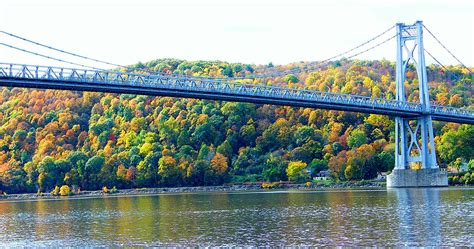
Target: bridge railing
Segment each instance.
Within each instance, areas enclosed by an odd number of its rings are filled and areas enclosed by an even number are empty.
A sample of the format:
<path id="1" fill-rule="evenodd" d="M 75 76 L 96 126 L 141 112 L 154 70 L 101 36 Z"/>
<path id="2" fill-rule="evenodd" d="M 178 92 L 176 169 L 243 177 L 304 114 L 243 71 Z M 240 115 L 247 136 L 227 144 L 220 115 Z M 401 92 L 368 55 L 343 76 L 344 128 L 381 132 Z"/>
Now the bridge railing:
<path id="1" fill-rule="evenodd" d="M 433 113 L 442 114 L 446 114 L 460 116 L 474 116 L 474 110 L 471 109 L 459 108 L 447 106 L 431 105 L 431 109 Z"/>
<path id="2" fill-rule="evenodd" d="M 57 67 L 0 63 L 0 77 L 4 77 L 37 80 L 65 81 L 80 82 L 95 84 L 105 84 L 122 85 L 138 87 L 161 88 L 200 92 L 259 97 L 264 98 L 275 98 L 302 101 L 316 101 L 328 104 L 358 106 L 366 108 L 375 108 L 422 113 L 422 107 L 419 103 L 391 100 L 355 95 L 325 92 L 311 90 L 280 87 L 241 83 L 231 80 L 197 77 L 177 77 L 172 75 L 162 74 L 151 75 L 145 74 L 126 73 L 118 71 L 105 71 Z M 431 113 L 436 114 L 464 117 L 465 115 L 474 117 L 474 111 L 470 110 L 443 106 L 431 106 Z"/>

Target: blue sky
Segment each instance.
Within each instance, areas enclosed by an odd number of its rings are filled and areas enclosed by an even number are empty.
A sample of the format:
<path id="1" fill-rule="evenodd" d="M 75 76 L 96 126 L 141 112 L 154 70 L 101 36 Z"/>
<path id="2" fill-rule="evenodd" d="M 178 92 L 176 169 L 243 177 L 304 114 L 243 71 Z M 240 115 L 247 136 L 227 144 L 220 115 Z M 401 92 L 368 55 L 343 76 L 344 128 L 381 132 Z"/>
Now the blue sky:
<path id="1" fill-rule="evenodd" d="M 348 0 L 332 1 L 279 0 L 203 1 L 198 0 L 156 1 L 46 1 L 0 0 L 0 29 L 66 50 L 119 64 L 132 64 L 137 62 L 169 57 L 193 60 L 222 60 L 232 62 L 264 64 L 271 62 L 279 64 L 301 61 L 323 60 L 359 44 L 367 40 L 398 22 L 412 23 L 420 19 L 461 61 L 470 66 L 474 66 L 474 1 L 455 0 L 429 1 L 402 0 L 398 1 L 352 1 Z M 0 47 L 0 61 L 36 64 L 59 65 L 57 63 Z M 393 40 L 374 51 L 357 57 L 361 59 L 384 59 L 395 61 L 395 44 Z M 104 66 L 57 54 L 10 38 L 0 33 L 0 41 L 55 56 L 96 66 Z M 444 64 L 458 64 L 445 52 L 426 34 L 425 47 Z"/>

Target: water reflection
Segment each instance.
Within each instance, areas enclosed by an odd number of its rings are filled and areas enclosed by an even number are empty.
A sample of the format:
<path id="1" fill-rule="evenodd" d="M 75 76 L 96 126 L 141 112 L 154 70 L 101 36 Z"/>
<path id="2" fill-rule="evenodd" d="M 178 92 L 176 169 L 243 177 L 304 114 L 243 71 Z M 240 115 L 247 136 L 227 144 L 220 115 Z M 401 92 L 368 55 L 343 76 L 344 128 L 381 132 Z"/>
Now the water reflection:
<path id="1" fill-rule="evenodd" d="M 339 191 L 236 193 L 187 194 L 73 200 L 16 202 L 0 202 L 0 247 L 23 246 L 84 246 L 88 247 L 105 246 L 172 246 L 176 245 L 193 246 L 286 246 L 309 245 L 367 246 L 474 246 L 474 214 L 474 189 L 396 189 L 388 191 Z"/>
<path id="2" fill-rule="evenodd" d="M 398 234 L 400 243 L 405 246 L 419 245 L 421 240 L 423 245 L 432 246 L 440 245 L 442 236 L 441 234 L 440 207 L 440 189 L 434 188 L 404 188 L 389 190 L 395 192 L 397 200 L 397 212 L 399 220 L 399 227 Z"/>

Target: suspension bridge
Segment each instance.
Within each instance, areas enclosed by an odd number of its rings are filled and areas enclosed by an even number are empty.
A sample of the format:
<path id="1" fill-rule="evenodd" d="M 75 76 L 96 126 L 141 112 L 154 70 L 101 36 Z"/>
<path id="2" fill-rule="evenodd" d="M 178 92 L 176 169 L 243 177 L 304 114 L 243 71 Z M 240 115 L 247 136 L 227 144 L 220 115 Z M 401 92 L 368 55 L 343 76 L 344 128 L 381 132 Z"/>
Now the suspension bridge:
<path id="1" fill-rule="evenodd" d="M 180 74 L 171 74 L 145 70 L 145 73 L 122 72 L 118 70 L 105 70 L 44 55 L 9 44 L 0 43 L 3 46 L 45 58 L 78 66 L 73 68 L 5 63 L 0 63 L 0 86 L 48 89 L 104 92 L 206 99 L 245 102 L 357 112 L 394 116 L 396 121 L 396 163 L 394 172 L 388 180 L 388 185 L 392 187 L 425 186 L 447 186 L 446 172 L 440 172 L 436 159 L 432 120 L 470 124 L 474 124 L 474 109 L 434 105 L 429 101 L 428 82 L 425 61 L 425 52 L 444 67 L 435 57 L 423 48 L 423 34 L 424 26 L 420 20 L 412 25 L 397 24 L 395 35 L 364 50 L 355 52 L 392 30 L 393 27 L 365 42 L 349 50 L 320 62 L 309 64 L 304 67 L 269 74 L 251 75 L 243 77 L 223 78 L 198 77 Z M 396 99 L 392 100 L 355 95 L 243 83 L 244 79 L 269 78 L 282 76 L 292 73 L 315 70 L 335 59 L 342 56 L 349 59 L 376 48 L 392 39 L 397 39 L 396 90 Z M 410 102 L 406 100 L 404 83 L 406 69 L 410 62 L 416 66 L 419 84 L 420 102 Z M 128 67 L 87 57 L 48 46 L 1 30 L 1 33 L 59 52 L 120 68 L 132 69 Z M 428 32 L 462 65 L 471 73 L 470 79 L 472 84 L 472 72 L 466 67 L 425 27 Z M 418 171 L 408 170 L 411 163 L 420 163 L 422 170 Z M 351 52 L 355 53 L 347 56 Z"/>

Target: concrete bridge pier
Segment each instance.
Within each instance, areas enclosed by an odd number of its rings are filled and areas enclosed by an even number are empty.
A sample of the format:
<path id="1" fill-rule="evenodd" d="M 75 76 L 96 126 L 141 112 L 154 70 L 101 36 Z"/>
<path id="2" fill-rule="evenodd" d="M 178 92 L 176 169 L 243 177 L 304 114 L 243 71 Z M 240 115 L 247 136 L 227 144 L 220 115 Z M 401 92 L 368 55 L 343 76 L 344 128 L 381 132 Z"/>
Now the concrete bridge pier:
<path id="1" fill-rule="evenodd" d="M 391 174 L 387 175 L 387 187 L 390 188 L 418 187 L 444 187 L 448 186 L 447 172 L 442 171 L 438 168 L 434 168 L 432 169 L 421 169 L 417 170 L 403 169 L 394 169 Z"/>

